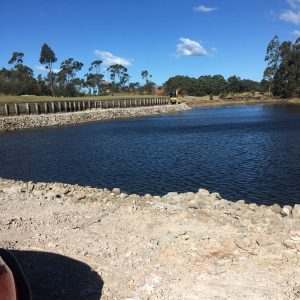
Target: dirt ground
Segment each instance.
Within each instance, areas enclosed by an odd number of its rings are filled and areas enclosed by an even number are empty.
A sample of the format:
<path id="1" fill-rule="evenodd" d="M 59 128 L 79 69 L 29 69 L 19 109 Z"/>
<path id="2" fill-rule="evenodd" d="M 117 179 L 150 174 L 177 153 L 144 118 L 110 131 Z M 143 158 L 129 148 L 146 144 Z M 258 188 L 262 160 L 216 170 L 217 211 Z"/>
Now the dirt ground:
<path id="1" fill-rule="evenodd" d="M 20 262 L 29 281 L 34 299 L 219 299 L 300 299 L 300 206 L 279 208 L 278 204 L 270 207 L 247 204 L 242 200 L 236 203 L 225 200 L 217 193 L 211 193 L 201 188 L 198 193 L 187 193 L 183 194 L 171 193 L 162 197 L 147 195 L 141 197 L 137 195 L 127 195 L 118 190 L 97 189 L 56 183 L 51 184 L 18 182 L 0 179 L 0 247 L 10 249 Z"/>
<path id="2" fill-rule="evenodd" d="M 253 96 L 241 94 L 237 94 L 230 98 L 229 95 L 226 99 L 222 99 L 218 96 L 214 96 L 211 100 L 209 96 L 199 97 L 191 96 L 187 96 L 180 98 L 179 102 L 185 102 L 189 106 L 193 108 L 198 107 L 208 107 L 221 106 L 244 105 L 266 104 L 287 103 L 300 103 L 300 99 L 291 99 L 287 100 L 274 98 L 257 94 Z"/>

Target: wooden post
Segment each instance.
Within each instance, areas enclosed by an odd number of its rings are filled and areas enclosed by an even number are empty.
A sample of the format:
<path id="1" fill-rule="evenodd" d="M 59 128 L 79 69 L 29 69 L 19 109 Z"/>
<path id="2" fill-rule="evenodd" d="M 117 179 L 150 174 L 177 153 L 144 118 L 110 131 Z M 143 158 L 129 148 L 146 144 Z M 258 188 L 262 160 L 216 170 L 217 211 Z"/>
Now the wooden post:
<path id="1" fill-rule="evenodd" d="M 91 110 L 91 103 L 92 102 L 88 101 L 88 109 Z"/>
<path id="2" fill-rule="evenodd" d="M 40 112 L 39 108 L 39 104 L 37 103 L 35 103 L 35 109 L 37 114 L 41 113 Z"/>
<path id="3" fill-rule="evenodd" d="M 58 104 L 58 109 L 61 114 L 62 109 L 61 104 L 61 103 L 60 101 Z"/>
<path id="4" fill-rule="evenodd" d="M 17 104 L 15 104 L 15 111 L 16 115 L 19 115 L 20 114 L 19 109 L 19 105 Z"/>
<path id="5" fill-rule="evenodd" d="M 52 107 L 52 113 L 55 113 L 55 103 L 53 102 L 51 103 Z"/>
<path id="6" fill-rule="evenodd" d="M 68 109 L 67 102 L 64 102 L 64 111 L 67 112 L 68 112 Z"/>
<path id="7" fill-rule="evenodd" d="M 27 114 L 30 114 L 30 107 L 29 103 L 26 103 L 26 106 Z"/>
<path id="8" fill-rule="evenodd" d="M 5 106 L 5 113 L 8 117 L 9 113 L 9 107 L 6 103 L 4 106 Z"/>
<path id="9" fill-rule="evenodd" d="M 48 105 L 46 101 L 44 104 L 44 108 L 46 115 L 48 112 Z"/>

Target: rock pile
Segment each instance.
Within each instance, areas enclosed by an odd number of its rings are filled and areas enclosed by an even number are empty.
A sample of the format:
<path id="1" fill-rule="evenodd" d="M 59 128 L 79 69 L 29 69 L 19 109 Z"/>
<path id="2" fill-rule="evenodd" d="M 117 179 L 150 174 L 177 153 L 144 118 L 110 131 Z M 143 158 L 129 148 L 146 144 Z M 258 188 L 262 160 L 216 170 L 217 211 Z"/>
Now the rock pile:
<path id="1" fill-rule="evenodd" d="M 105 109 L 97 110 L 93 109 L 89 111 L 82 111 L 65 113 L 34 115 L 24 115 L 4 117 L 0 117 L 0 131 L 10 131 L 20 129 L 42 127 L 54 126 L 98 121 L 103 120 L 113 119 L 130 118 L 161 114 L 172 113 L 178 112 L 190 109 L 186 104 L 183 103 L 179 105 L 172 105 L 158 106 L 146 107 L 124 108 Z"/>

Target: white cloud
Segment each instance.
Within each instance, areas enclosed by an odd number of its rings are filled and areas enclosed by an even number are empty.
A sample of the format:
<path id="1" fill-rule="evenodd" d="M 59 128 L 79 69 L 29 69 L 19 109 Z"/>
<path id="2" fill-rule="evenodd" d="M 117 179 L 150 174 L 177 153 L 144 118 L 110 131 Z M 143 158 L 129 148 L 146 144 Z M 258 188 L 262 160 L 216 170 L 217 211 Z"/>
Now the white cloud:
<path id="1" fill-rule="evenodd" d="M 288 10 L 284 12 L 280 15 L 280 20 L 281 20 L 298 25 L 300 24 L 300 11 L 295 12 L 291 10 Z"/>
<path id="2" fill-rule="evenodd" d="M 288 3 L 292 8 L 296 9 L 300 9 L 300 0 L 287 0 Z"/>
<path id="3" fill-rule="evenodd" d="M 176 47 L 176 54 L 179 56 L 204 56 L 208 54 L 204 47 L 198 42 L 190 39 L 181 37 L 179 40 L 180 42 Z"/>
<path id="4" fill-rule="evenodd" d="M 47 71 L 49 70 L 44 67 L 46 66 L 35 66 L 35 69 L 41 71 Z"/>
<path id="5" fill-rule="evenodd" d="M 44 66 L 38 65 L 40 66 L 35 66 L 35 69 L 39 71 L 47 72 L 48 74 L 49 70 L 50 69 L 48 69 Z M 61 70 L 59 69 L 54 69 L 56 68 L 52 69 L 52 72 L 57 73 Z"/>
<path id="6" fill-rule="evenodd" d="M 214 47 L 210 49 L 213 51 L 211 52 L 218 53 L 218 49 Z"/>
<path id="7" fill-rule="evenodd" d="M 298 38 L 299 36 L 300 38 L 300 30 L 295 30 L 291 33 Z"/>
<path id="8" fill-rule="evenodd" d="M 101 58 L 105 67 L 108 67 L 115 64 L 119 64 L 124 66 L 125 67 L 131 66 L 132 64 L 132 60 L 116 56 L 109 52 L 105 51 L 95 50 L 94 53 Z"/>
<path id="9" fill-rule="evenodd" d="M 201 5 L 197 7 L 194 7 L 194 11 L 196 12 L 207 13 L 212 12 L 218 9 L 217 7 L 207 7 L 203 5 Z"/>
<path id="10" fill-rule="evenodd" d="M 289 9 L 280 14 L 280 20 L 284 21 L 298 25 L 300 24 L 300 0 L 287 0 L 287 2 L 291 8 L 292 9 Z"/>

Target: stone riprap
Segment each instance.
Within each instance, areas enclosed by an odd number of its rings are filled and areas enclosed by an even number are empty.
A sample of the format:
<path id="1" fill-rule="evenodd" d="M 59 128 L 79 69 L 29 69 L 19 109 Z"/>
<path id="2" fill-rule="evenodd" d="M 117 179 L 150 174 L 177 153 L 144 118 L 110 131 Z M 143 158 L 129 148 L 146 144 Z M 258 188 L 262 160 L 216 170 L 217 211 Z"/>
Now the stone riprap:
<path id="1" fill-rule="evenodd" d="M 174 113 L 190 109 L 186 104 L 180 104 L 178 105 L 170 105 L 146 107 L 126 108 L 102 109 L 93 109 L 89 111 L 84 111 L 64 113 L 33 115 L 24 115 L 16 116 L 0 117 L 0 131 L 9 131 L 28 128 L 32 128 L 54 126 L 73 124 L 91 122 L 103 120 L 115 119 L 130 118 L 161 114 Z"/>
<path id="2" fill-rule="evenodd" d="M 99 299 L 103 282 L 102 299 L 298 299 L 300 295 L 300 206 L 286 207 L 248 204 L 243 200 L 232 202 L 224 199 L 217 193 L 211 193 L 202 188 L 196 193 L 170 193 L 164 196 L 139 195 L 128 195 L 116 188 L 112 190 L 57 183 L 34 183 L 0 179 L 0 247 L 12 249 L 22 265 L 36 299 Z M 63 260 L 71 260 L 89 267 L 74 270 L 66 267 Z M 86 279 L 92 276 L 96 280 Z M 55 261 L 57 255 L 59 260 Z"/>

